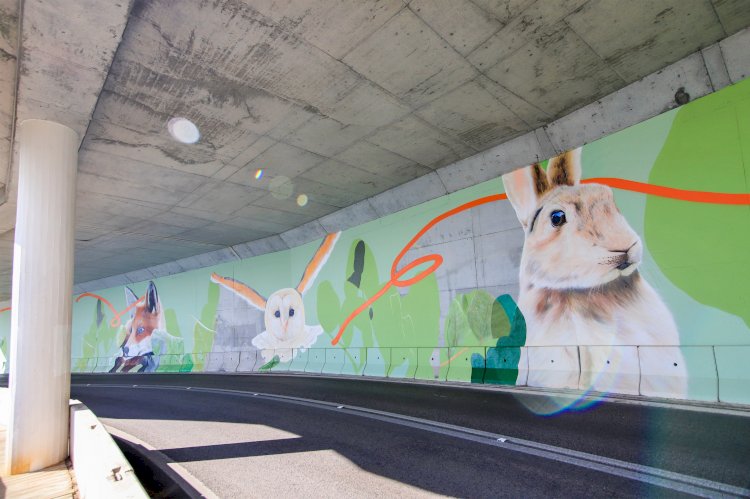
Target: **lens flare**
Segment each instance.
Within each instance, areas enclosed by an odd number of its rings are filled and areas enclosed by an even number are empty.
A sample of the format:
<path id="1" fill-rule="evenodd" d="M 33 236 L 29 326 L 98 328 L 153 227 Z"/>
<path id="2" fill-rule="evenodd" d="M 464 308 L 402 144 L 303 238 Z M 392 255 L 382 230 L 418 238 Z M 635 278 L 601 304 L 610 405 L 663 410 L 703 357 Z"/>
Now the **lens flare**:
<path id="1" fill-rule="evenodd" d="M 297 202 L 298 206 L 303 207 L 308 203 L 308 196 L 304 194 L 300 194 L 297 198 Z"/>
<path id="2" fill-rule="evenodd" d="M 255 178 L 256 180 L 260 180 L 263 177 L 264 171 L 263 169 L 258 169 L 255 174 Z"/>
<path id="3" fill-rule="evenodd" d="M 291 179 L 285 176 L 279 176 L 272 179 L 269 184 L 271 195 L 276 199 L 282 200 L 290 198 L 294 191 L 294 185 L 291 180 Z"/>
<path id="4" fill-rule="evenodd" d="M 185 117 L 176 117 L 169 120 L 167 124 L 168 131 L 174 139 L 182 143 L 191 144 L 196 143 L 200 138 L 200 133 L 196 125 Z"/>

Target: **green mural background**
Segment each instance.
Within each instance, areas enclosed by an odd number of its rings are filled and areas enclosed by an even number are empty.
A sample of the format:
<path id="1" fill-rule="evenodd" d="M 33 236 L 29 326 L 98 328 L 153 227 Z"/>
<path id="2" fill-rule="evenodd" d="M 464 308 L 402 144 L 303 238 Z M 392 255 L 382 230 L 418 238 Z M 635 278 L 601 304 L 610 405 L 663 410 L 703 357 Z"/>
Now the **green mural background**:
<path id="1" fill-rule="evenodd" d="M 471 200 L 504 192 L 500 177 L 344 231 L 303 299 L 307 325 L 323 328 L 312 347 L 298 350 L 287 361 L 261 362 L 251 341 L 264 327 L 262 314 L 211 280 L 212 273 L 240 281 L 266 298 L 279 289 L 296 286 L 321 242 L 316 241 L 288 250 L 155 279 L 170 340 L 154 354 L 162 357 L 158 371 L 232 370 L 247 364 L 253 370 L 297 370 L 321 361 L 321 371 L 335 364 L 336 372 L 508 384 L 520 383 L 527 324 L 516 306 L 517 283 L 509 282 L 504 291 L 451 287 L 451 264 L 463 256 L 450 249 L 443 253 L 444 266 L 410 287 L 387 286 L 393 261 L 410 239 L 433 218 Z M 750 349 L 750 207 L 693 203 L 615 189 L 616 205 L 645 243 L 641 274 L 660 294 L 678 323 L 681 347 L 731 346 Z M 745 81 L 585 146 L 582 155 L 584 178 L 613 177 L 690 190 L 735 193 L 750 193 L 750 81 Z M 112 365 L 125 335 L 124 324 L 112 324 L 115 315 L 103 300 L 109 301 L 118 312 L 126 308 L 124 287 L 120 286 L 77 298 L 73 311 L 73 371 L 103 371 Z M 470 218 L 465 233 L 446 220 L 426 234 L 436 243 L 407 253 L 404 264 L 429 251 L 441 251 L 441 240 L 472 239 Z M 348 315 L 385 287 L 383 295 L 353 319 L 337 344 L 331 344 Z M 0 313 L 0 348 L 7 357 L 11 313 Z M 731 361 L 715 368 L 736 377 L 750 376 L 745 367 Z M 701 356 L 685 353 L 689 373 L 702 373 Z M 146 291 L 147 281 L 129 286 L 139 297 Z M 691 388 L 690 398 L 706 398 L 698 388 Z M 750 402 L 748 393 L 739 393 L 738 400 Z M 407 278 L 426 268 L 425 264 L 410 272 Z"/>

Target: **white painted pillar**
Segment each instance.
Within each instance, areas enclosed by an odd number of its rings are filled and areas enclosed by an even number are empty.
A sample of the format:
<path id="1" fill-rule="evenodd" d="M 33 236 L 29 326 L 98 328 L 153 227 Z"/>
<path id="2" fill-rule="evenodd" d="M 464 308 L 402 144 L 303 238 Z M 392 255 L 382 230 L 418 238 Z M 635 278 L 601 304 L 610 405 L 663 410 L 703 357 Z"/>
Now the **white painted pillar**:
<path id="1" fill-rule="evenodd" d="M 68 456 L 71 333 L 76 179 L 79 140 L 75 131 L 61 124 L 42 120 L 28 120 L 21 123 L 19 141 L 20 150 L 18 195 L 13 268 L 9 385 L 11 398 L 6 447 L 6 471 L 15 474 L 38 470 L 60 462 Z"/>

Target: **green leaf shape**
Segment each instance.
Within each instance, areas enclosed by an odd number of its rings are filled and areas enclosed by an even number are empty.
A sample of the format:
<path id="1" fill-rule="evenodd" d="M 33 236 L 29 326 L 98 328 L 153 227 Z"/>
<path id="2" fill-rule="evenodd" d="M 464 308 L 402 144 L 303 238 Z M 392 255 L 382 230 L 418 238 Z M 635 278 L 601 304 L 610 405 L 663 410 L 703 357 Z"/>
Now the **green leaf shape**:
<path id="1" fill-rule="evenodd" d="M 317 316 L 320 324 L 325 331 L 334 331 L 339 325 L 341 306 L 339 299 L 330 281 L 324 281 L 319 284 L 317 291 Z"/>
<path id="2" fill-rule="evenodd" d="M 87 359 L 98 357 L 109 357 L 115 355 L 119 347 L 117 340 L 119 328 L 114 328 L 110 326 L 108 317 L 104 314 L 101 300 L 97 300 L 97 305 L 94 310 L 91 325 L 82 339 L 81 357 L 77 362 L 74 371 L 82 371 L 86 369 Z M 126 321 L 125 316 L 122 321 Z"/>
<path id="3" fill-rule="evenodd" d="M 280 363 L 280 359 L 279 356 L 274 356 L 271 360 L 259 368 L 260 371 L 267 371 L 272 369 Z"/>
<path id="4" fill-rule="evenodd" d="M 352 320 L 337 346 L 348 349 L 354 340 L 358 339 L 356 346 L 362 349 L 369 347 L 412 347 L 416 346 L 433 347 L 437 344 L 440 332 L 440 307 L 436 276 L 431 274 L 412 286 L 402 295 L 397 287 L 391 286 L 378 300 Z M 333 338 L 346 317 L 382 289 L 388 280 L 381 280 L 374 253 L 364 240 L 356 240 L 351 243 L 347 264 L 343 274 L 343 299 L 339 298 L 331 281 L 321 282 L 317 289 L 317 306 L 319 321 L 328 335 Z M 361 372 L 365 364 L 364 349 L 357 364 L 352 361 L 356 372 Z"/>
<path id="5" fill-rule="evenodd" d="M 209 282 L 207 290 L 207 296 L 205 304 L 202 309 L 200 317 L 200 324 L 196 322 L 193 333 L 194 335 L 194 346 L 193 351 L 197 354 L 192 356 L 192 370 L 198 372 L 203 370 L 206 360 L 206 354 L 212 351 L 215 335 L 214 331 L 209 331 L 208 328 L 215 330 L 216 316 L 220 293 L 219 286 L 213 282 Z M 183 368 L 185 364 L 183 361 Z"/>
<path id="6" fill-rule="evenodd" d="M 182 359 L 181 366 L 179 370 L 179 372 L 191 372 L 193 369 L 194 365 L 191 354 L 184 354 Z"/>
<path id="7" fill-rule="evenodd" d="M 697 203 L 646 196 L 645 235 L 650 253 L 668 279 L 697 301 L 740 317 L 750 326 L 750 308 L 746 299 L 750 294 L 750 266 L 746 265 L 750 251 L 750 218 L 747 206 L 739 206 Z M 721 91 L 686 105 L 678 111 L 669 134 L 649 176 L 649 183 L 681 189 L 733 193 L 749 193 L 750 164 L 750 80 L 745 80 Z"/>
<path id="8" fill-rule="evenodd" d="M 510 332 L 510 321 L 501 303 L 497 301 L 494 297 L 484 290 L 476 290 L 466 294 L 458 295 L 451 303 L 445 325 L 446 346 L 452 347 L 465 346 L 493 346 L 500 337 L 507 336 Z"/>
<path id="9" fill-rule="evenodd" d="M 520 361 L 521 351 L 520 347 L 525 346 L 526 336 L 526 323 L 522 313 L 511 296 L 504 294 L 495 300 L 502 308 L 510 327 L 509 333 L 498 338 L 495 348 L 487 348 L 487 354 L 485 362 L 484 374 L 482 382 L 488 384 L 516 385 L 518 375 L 518 365 Z M 472 369 L 472 382 L 480 377 L 477 369 Z"/>
<path id="10" fill-rule="evenodd" d="M 171 355 L 184 356 L 184 341 L 180 341 L 176 339 L 170 339 L 165 342 L 167 351 L 161 352 L 161 343 L 154 343 L 154 354 L 159 355 Z M 165 322 L 167 332 L 172 336 L 182 339 L 182 335 L 176 313 L 174 309 L 165 309 Z M 169 372 L 175 370 L 174 366 L 170 365 L 168 361 L 160 360 L 160 364 L 156 372 Z"/>

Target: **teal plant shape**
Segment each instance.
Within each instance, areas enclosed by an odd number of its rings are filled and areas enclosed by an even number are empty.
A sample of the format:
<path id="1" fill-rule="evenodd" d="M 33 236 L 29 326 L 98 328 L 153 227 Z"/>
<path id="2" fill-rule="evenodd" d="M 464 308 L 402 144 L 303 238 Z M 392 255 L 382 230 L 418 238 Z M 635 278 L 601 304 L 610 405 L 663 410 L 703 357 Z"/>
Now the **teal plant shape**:
<path id="1" fill-rule="evenodd" d="M 492 301 L 502 308 L 502 315 L 493 303 L 492 307 L 493 313 L 490 320 L 493 338 L 497 338 L 495 345 L 487 349 L 486 358 L 476 353 L 472 355 L 472 382 L 494 384 L 515 385 L 518 377 L 518 370 L 521 354 L 521 347 L 525 346 L 526 336 L 526 322 L 519 308 L 511 296 L 504 294 Z"/>

